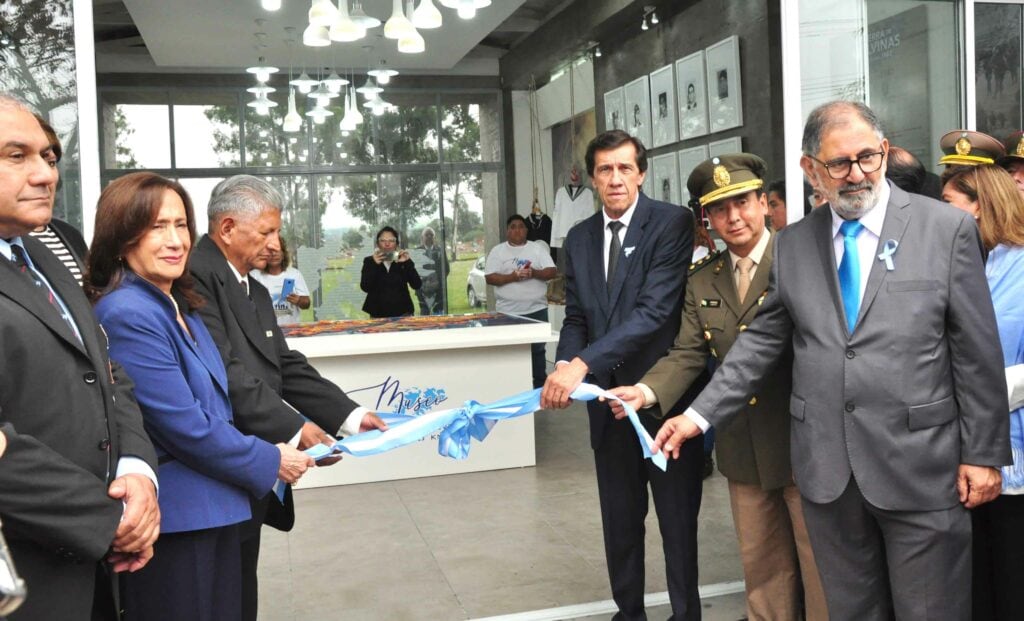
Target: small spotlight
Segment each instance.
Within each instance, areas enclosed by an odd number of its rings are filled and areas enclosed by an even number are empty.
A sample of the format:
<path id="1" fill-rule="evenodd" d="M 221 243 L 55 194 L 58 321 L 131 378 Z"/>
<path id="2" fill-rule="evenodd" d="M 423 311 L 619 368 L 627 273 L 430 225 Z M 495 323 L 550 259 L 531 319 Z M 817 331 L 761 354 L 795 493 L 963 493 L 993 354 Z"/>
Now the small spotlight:
<path id="1" fill-rule="evenodd" d="M 641 30 L 643 31 L 647 31 L 649 29 L 647 17 L 645 15 L 642 20 Z"/>
<path id="2" fill-rule="evenodd" d="M 596 46 L 594 52 L 594 57 L 599 58 L 603 55 L 599 46 Z"/>
<path id="3" fill-rule="evenodd" d="M 659 23 L 659 21 L 656 12 L 652 12 L 651 15 L 650 21 L 651 25 L 655 25 Z"/>

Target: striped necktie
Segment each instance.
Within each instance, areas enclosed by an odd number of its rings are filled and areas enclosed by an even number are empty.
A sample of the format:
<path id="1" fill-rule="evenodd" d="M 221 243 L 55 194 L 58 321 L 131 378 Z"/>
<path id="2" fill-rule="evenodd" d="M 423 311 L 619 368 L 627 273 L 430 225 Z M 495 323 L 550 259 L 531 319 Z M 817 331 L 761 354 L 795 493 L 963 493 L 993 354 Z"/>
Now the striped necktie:
<path id="1" fill-rule="evenodd" d="M 29 265 L 24 248 L 18 244 L 11 244 L 11 262 L 18 268 L 20 272 L 28 276 L 46 297 L 48 301 L 61 317 L 68 325 L 76 336 L 81 341 L 78 331 L 72 319 L 62 308 L 53 291 L 50 287 L 33 268 Z"/>

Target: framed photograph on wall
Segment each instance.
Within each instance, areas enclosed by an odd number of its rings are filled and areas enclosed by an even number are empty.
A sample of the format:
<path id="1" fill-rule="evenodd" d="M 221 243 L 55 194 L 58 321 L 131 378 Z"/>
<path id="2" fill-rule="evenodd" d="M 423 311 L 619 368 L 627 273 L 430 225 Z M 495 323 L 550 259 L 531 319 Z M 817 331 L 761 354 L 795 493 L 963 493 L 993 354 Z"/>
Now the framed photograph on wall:
<path id="1" fill-rule="evenodd" d="M 743 152 L 742 145 L 742 140 L 740 136 L 730 138 L 716 141 L 709 143 L 708 148 L 709 153 L 708 157 L 713 157 L 721 155 L 739 153 Z"/>
<path id="2" fill-rule="evenodd" d="M 604 93 L 604 108 L 605 120 L 604 131 L 615 129 L 625 129 L 624 114 L 623 88 L 619 87 Z"/>
<path id="3" fill-rule="evenodd" d="M 652 116 L 653 148 L 659 147 L 678 141 L 677 124 L 676 120 L 675 87 L 673 77 L 673 66 L 669 64 L 650 74 L 650 92 Z"/>
<path id="4" fill-rule="evenodd" d="M 679 177 L 680 181 L 680 196 L 682 205 L 688 205 L 689 201 L 691 197 L 687 188 L 686 184 L 692 171 L 700 164 L 709 158 L 708 148 L 707 144 L 681 150 L 677 153 Z"/>
<path id="5" fill-rule="evenodd" d="M 679 135 L 681 140 L 702 136 L 708 133 L 708 119 L 705 56 L 704 51 L 701 50 L 676 61 L 675 66 L 677 93 L 676 99 L 679 113 Z"/>
<path id="6" fill-rule="evenodd" d="M 706 72 L 708 89 L 708 104 L 710 131 L 715 132 L 735 127 L 742 126 L 742 108 L 739 40 L 737 36 L 733 35 L 711 46 L 706 49 Z"/>
<path id="7" fill-rule="evenodd" d="M 654 175 L 653 182 L 647 182 L 650 189 L 649 196 L 657 200 L 680 206 L 680 183 L 677 162 L 677 154 L 673 152 L 668 154 L 653 157 L 654 167 Z"/>
<path id="8" fill-rule="evenodd" d="M 633 136 L 639 139 L 647 149 L 652 143 L 650 94 L 649 85 L 649 77 L 645 75 L 624 85 L 624 110 L 626 125 L 624 129 Z"/>

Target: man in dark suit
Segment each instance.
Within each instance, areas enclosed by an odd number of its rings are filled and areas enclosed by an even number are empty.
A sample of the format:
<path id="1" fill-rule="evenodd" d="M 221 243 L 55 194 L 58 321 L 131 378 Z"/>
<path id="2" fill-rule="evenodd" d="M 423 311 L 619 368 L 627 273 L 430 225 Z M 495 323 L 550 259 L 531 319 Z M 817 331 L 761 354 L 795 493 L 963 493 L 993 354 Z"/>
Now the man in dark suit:
<path id="1" fill-rule="evenodd" d="M 700 427 L 724 425 L 743 408 L 790 342 L 794 348 L 793 389 L 790 401 L 792 466 L 832 620 L 969 619 L 971 614 L 971 525 L 967 510 L 992 499 L 1001 492 L 999 466 L 1011 463 L 1007 395 L 1000 343 L 985 273 L 978 230 L 971 216 L 942 203 L 901 190 L 884 181 L 888 145 L 875 114 L 861 103 L 831 102 L 812 111 L 805 126 L 801 166 L 812 183 L 823 192 L 829 204 L 778 233 L 768 294 L 756 318 L 738 338 L 709 385 L 683 415 L 666 421 L 655 442 L 673 454 L 683 439 L 700 434 Z"/>
<path id="2" fill-rule="evenodd" d="M 247 274 L 253 269 L 265 269 L 270 252 L 279 249 L 280 211 L 284 200 L 271 185 L 255 177 L 240 175 L 224 180 L 213 189 L 208 209 L 209 233 L 198 242 L 190 260 L 190 271 L 196 282 L 196 290 L 208 301 L 200 312 L 223 357 L 228 376 L 229 395 L 239 430 L 273 443 L 287 442 L 304 449 L 321 442 L 331 445 L 333 436 L 386 427 L 379 417 L 354 403 L 335 385 L 321 377 L 301 353 L 290 349 L 276 322 L 272 301 L 265 287 Z M 295 518 L 289 490 L 282 505 L 273 494 L 253 501 L 253 518 L 242 528 L 243 619 L 255 620 L 258 613 L 257 570 L 261 523 L 289 531 Z"/>
<path id="3" fill-rule="evenodd" d="M 671 345 L 680 325 L 679 318 L 693 238 L 693 216 L 689 210 L 650 199 L 639 191 L 647 168 L 646 152 L 640 141 L 617 129 L 600 134 L 588 146 L 586 157 L 588 172 L 602 202 L 602 210 L 572 228 L 566 239 L 566 312 L 557 352 L 555 370 L 549 375 L 542 391 L 542 408 L 564 408 L 570 403 L 569 394 L 586 378 L 603 387 L 636 383 Z M 703 455 L 700 445 L 688 446 L 685 459 L 671 463 L 664 473 L 644 459 L 635 434 L 628 421 L 615 419 L 606 403 L 590 402 L 588 408 L 601 506 L 607 563 L 613 596 L 620 610 L 615 619 L 644 619 L 644 522 L 648 508 L 648 483 L 652 489 L 664 544 L 668 585 L 674 620 L 700 618 L 697 587 L 696 520 L 700 504 Z M 654 430 L 659 421 L 647 412 L 640 417 L 647 428 Z"/>
<path id="4" fill-rule="evenodd" d="M 12 427 L 0 466 L 0 515 L 15 564 L 28 585 L 29 597 L 12 619 L 59 620 L 116 619 L 114 572 L 139 569 L 149 561 L 159 529 L 159 512 L 156 499 L 155 454 L 130 389 L 113 383 L 103 334 L 92 313 L 90 305 L 69 271 L 42 245 L 27 234 L 50 221 L 57 178 L 46 136 L 30 110 L 17 100 L 0 93 L 0 256 L 0 338 L 5 354 L 0 359 L 0 421 Z"/>

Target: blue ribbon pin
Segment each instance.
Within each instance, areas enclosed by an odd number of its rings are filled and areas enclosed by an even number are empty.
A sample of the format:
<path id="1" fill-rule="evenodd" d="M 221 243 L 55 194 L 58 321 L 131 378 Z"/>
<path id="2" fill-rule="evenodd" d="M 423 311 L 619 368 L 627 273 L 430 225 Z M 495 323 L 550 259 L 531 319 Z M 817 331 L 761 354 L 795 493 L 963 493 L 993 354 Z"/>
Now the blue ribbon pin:
<path id="1" fill-rule="evenodd" d="M 878 259 L 885 262 L 887 271 L 892 271 L 895 269 L 893 260 L 893 256 L 898 247 L 898 243 L 895 239 L 886 240 L 883 245 L 882 252 L 878 255 Z"/>

